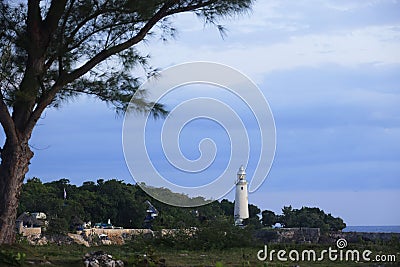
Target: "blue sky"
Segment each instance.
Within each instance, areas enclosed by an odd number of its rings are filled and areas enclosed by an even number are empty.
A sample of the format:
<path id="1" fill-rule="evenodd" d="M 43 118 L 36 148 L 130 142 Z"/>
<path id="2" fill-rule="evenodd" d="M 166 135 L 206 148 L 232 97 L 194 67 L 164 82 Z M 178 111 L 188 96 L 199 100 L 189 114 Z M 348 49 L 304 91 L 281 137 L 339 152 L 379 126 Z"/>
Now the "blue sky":
<path id="1" fill-rule="evenodd" d="M 279 213 L 283 205 L 291 205 L 296 208 L 303 206 L 317 206 L 334 215 L 342 217 L 348 225 L 400 225 L 400 214 L 395 212 L 400 201 L 400 19 L 400 2 L 392 0 L 338 1 L 272 1 L 257 1 L 252 13 L 230 20 L 220 21 L 228 29 L 226 38 L 222 39 L 214 27 L 206 27 L 192 14 L 177 15 L 173 20 L 178 32 L 177 38 L 164 43 L 155 38 L 149 38 L 147 43 L 137 47 L 145 54 L 150 53 L 152 65 L 162 68 L 185 62 L 196 61 L 213 61 L 231 66 L 239 70 L 255 82 L 267 99 L 275 118 L 277 137 L 275 161 L 268 177 L 259 190 L 249 195 L 249 200 L 263 209 L 269 209 Z M 131 176 L 126 166 L 122 150 L 121 137 L 123 117 L 119 117 L 106 105 L 90 98 L 82 97 L 71 102 L 57 110 L 47 110 L 35 131 L 31 143 L 35 153 L 27 177 L 40 177 L 44 182 L 67 177 L 72 183 L 79 184 L 83 181 L 115 178 L 132 182 Z M 217 144 L 225 138 L 219 128 L 196 122 L 188 128 L 188 133 L 204 133 L 205 137 L 212 136 Z M 192 148 L 193 139 L 186 141 L 182 135 L 182 143 L 188 157 L 196 157 L 197 150 Z M 155 159 L 163 159 L 156 152 Z M 219 164 L 212 169 L 218 171 Z M 231 192 L 227 197 L 234 198 Z M 139 70 L 134 75 L 142 74 Z"/>

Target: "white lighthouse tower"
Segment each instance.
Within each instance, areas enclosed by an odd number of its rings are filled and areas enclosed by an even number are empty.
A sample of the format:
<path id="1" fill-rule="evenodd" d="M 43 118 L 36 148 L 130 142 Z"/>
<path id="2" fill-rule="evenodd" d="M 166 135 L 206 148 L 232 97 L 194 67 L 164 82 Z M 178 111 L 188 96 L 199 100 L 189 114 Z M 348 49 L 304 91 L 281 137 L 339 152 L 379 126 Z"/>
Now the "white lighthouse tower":
<path id="1" fill-rule="evenodd" d="M 246 173 L 244 168 L 243 165 L 239 168 L 239 170 L 237 174 L 236 187 L 235 202 L 234 213 L 234 217 L 235 225 L 243 225 L 243 220 L 249 218 L 248 203 L 248 193 L 247 188 Z"/>

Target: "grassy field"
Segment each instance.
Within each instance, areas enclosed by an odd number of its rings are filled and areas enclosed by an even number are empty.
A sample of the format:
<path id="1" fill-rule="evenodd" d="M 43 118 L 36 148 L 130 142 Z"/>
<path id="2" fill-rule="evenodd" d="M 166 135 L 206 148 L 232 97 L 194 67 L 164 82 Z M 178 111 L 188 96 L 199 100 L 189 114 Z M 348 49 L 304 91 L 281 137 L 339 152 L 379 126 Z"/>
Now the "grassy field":
<path id="1" fill-rule="evenodd" d="M 18 244 L 11 246 L 4 246 L 0 247 L 0 266 L 34 266 L 38 265 L 53 266 L 83 266 L 82 257 L 88 252 L 101 250 L 113 255 L 114 258 L 123 260 L 129 266 L 164 266 L 159 264 L 164 261 L 167 266 L 215 266 L 219 267 L 226 266 L 314 266 L 372 266 L 376 267 L 381 266 L 400 266 L 400 257 L 399 248 L 386 245 L 369 244 L 365 245 L 360 244 L 349 246 L 348 249 L 357 249 L 361 251 L 368 249 L 372 251 L 371 258 L 377 254 L 384 255 L 395 255 L 397 261 L 391 263 L 340 261 L 330 261 L 326 255 L 325 260 L 317 262 L 307 261 L 294 262 L 289 260 L 285 262 L 278 261 L 275 254 L 273 261 L 260 261 L 257 257 L 257 252 L 263 247 L 232 248 L 220 250 L 209 250 L 205 251 L 187 250 L 176 250 L 154 244 L 150 245 L 146 244 L 141 245 L 136 243 L 128 244 L 121 246 L 114 246 L 86 247 L 78 245 L 58 245 L 32 246 L 25 244 Z M 269 251 L 273 249 L 277 251 L 282 249 L 288 252 L 291 250 L 315 250 L 318 256 L 323 249 L 328 249 L 328 245 L 288 245 L 278 244 L 267 247 Z"/>

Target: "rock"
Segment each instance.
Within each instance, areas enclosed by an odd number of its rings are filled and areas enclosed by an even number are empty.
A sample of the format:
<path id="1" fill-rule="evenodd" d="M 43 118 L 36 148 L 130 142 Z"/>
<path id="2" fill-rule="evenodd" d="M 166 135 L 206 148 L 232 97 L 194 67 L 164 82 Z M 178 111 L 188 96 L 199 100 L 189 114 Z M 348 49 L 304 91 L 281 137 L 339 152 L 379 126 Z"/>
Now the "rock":
<path id="1" fill-rule="evenodd" d="M 83 236 L 76 234 L 68 233 L 68 237 L 72 238 L 73 239 L 75 243 L 84 245 L 84 246 L 88 247 L 90 246 L 88 242 L 89 241 L 86 241 L 83 237 Z"/>
<path id="2" fill-rule="evenodd" d="M 83 259 L 83 262 L 85 266 L 90 267 L 124 267 L 124 265 L 123 261 L 113 259 L 113 256 L 106 253 L 102 251 L 95 251 L 97 252 L 86 253 Z"/>
<path id="3" fill-rule="evenodd" d="M 112 261 L 105 262 L 104 266 L 107 267 L 115 267 L 115 261 L 111 260 Z"/>
<path id="4" fill-rule="evenodd" d="M 48 241 L 46 237 L 45 236 L 41 238 L 36 241 L 36 245 L 41 245 L 39 246 L 46 245 L 48 244 Z"/>
<path id="5" fill-rule="evenodd" d="M 101 240 L 101 243 L 104 245 L 111 245 L 112 244 L 111 240 Z"/>
<path id="6" fill-rule="evenodd" d="M 124 262 L 120 260 L 116 260 L 118 261 L 115 261 L 116 265 L 116 267 L 124 267 Z"/>

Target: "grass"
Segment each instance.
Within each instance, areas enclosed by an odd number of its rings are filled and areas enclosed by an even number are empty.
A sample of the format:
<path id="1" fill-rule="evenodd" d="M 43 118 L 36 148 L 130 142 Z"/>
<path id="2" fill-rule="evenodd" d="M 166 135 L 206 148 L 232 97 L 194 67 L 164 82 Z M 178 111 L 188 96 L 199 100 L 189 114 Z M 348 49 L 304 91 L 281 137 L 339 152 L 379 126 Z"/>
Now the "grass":
<path id="1" fill-rule="evenodd" d="M 396 262 L 392 263 L 380 264 L 372 262 L 367 263 L 347 261 L 329 261 L 327 255 L 324 261 L 316 262 L 304 261 L 306 262 L 291 262 L 293 261 L 282 262 L 278 261 L 275 253 L 274 261 L 261 261 L 257 259 L 257 253 L 262 247 L 231 248 L 220 250 L 214 249 L 203 251 L 199 251 L 194 249 L 188 250 L 176 250 L 163 246 L 157 246 L 157 243 L 150 244 L 129 243 L 122 246 L 112 246 L 86 247 L 74 244 L 72 245 L 56 245 L 32 246 L 25 244 L 16 244 L 12 246 L 1 246 L 0 249 L 3 260 L 0 257 L 0 266 L 18 266 L 19 263 L 25 262 L 25 266 L 33 266 L 26 263 L 33 263 L 37 265 L 49 262 L 53 264 L 49 266 L 83 266 L 82 257 L 88 252 L 101 250 L 113 255 L 114 258 L 124 260 L 130 266 L 153 266 L 150 264 L 146 265 L 142 262 L 145 258 L 155 266 L 159 266 L 160 259 L 165 259 L 166 266 L 215 266 L 219 267 L 228 266 L 270 266 L 274 267 L 299 266 L 303 267 L 308 266 L 372 266 L 376 267 L 381 266 L 400 266 L 400 256 L 399 247 L 386 244 L 350 244 L 348 249 L 357 249 L 361 251 L 367 249 L 371 250 L 375 254 L 387 255 L 391 254 L 396 255 Z M 294 249 L 299 251 L 312 249 L 316 251 L 318 256 L 323 249 L 328 249 L 330 245 L 296 244 L 277 244 L 273 245 L 268 245 L 268 251 L 274 249 L 277 251 L 282 249 L 288 252 Z M 22 261 L 11 263 L 4 263 L 4 257 L 15 257 L 18 253 L 26 255 Z"/>

